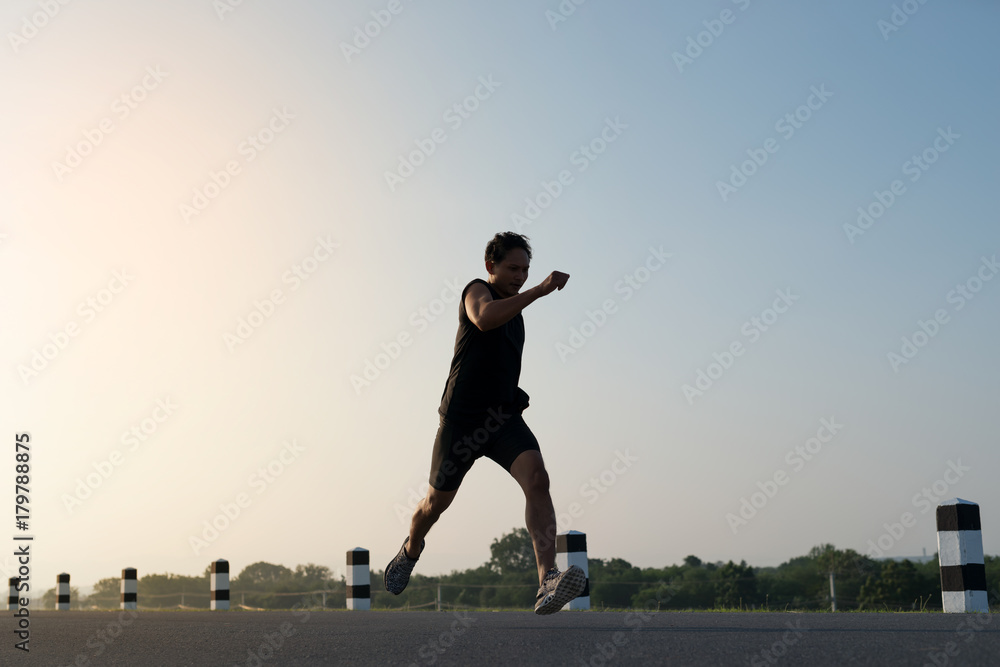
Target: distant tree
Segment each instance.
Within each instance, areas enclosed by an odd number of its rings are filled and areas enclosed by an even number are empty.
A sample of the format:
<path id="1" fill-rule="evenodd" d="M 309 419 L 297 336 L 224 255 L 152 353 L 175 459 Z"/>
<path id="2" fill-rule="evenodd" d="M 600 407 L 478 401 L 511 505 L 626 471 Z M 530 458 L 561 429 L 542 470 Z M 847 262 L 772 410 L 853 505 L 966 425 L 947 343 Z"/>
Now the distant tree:
<path id="1" fill-rule="evenodd" d="M 613 558 L 609 560 L 601 561 L 603 571 L 606 577 L 611 578 L 621 578 L 626 577 L 633 578 L 638 576 L 638 569 L 626 560 L 619 558 Z"/>
<path id="2" fill-rule="evenodd" d="M 715 606 L 722 608 L 733 608 L 755 604 L 757 600 L 757 584 L 753 568 L 748 566 L 744 560 L 738 565 L 730 561 L 717 570 Z"/>
<path id="3" fill-rule="evenodd" d="M 815 560 L 807 556 L 800 556 L 790 559 L 776 568 L 759 568 L 756 573 L 758 581 L 758 591 L 769 608 L 820 608 L 827 604 L 827 597 L 829 589 L 828 575 L 817 566 Z"/>
<path id="4" fill-rule="evenodd" d="M 199 576 L 180 575 L 168 573 L 159 574 L 154 573 L 141 576 L 138 582 L 139 604 L 146 607 L 169 608 L 181 606 L 186 607 L 209 608 L 210 596 L 209 576 L 206 569 L 206 574 Z"/>
<path id="5" fill-rule="evenodd" d="M 840 574 L 849 571 L 852 567 L 856 567 L 858 554 L 852 550 L 838 550 L 831 544 L 825 544 L 811 548 L 808 557 L 814 560 L 820 572 Z"/>
<path id="6" fill-rule="evenodd" d="M 267 591 L 276 584 L 292 579 L 294 572 L 283 565 L 276 565 L 265 562 L 257 562 L 245 567 L 234 580 L 234 585 L 237 581 L 239 585 L 246 588 L 259 587 Z"/>
<path id="7" fill-rule="evenodd" d="M 310 563 L 303 565 L 297 565 L 294 572 L 294 579 L 298 582 L 307 583 L 313 583 L 319 585 L 326 584 L 332 580 L 332 573 L 329 567 Z"/>
<path id="8" fill-rule="evenodd" d="M 56 601 L 56 588 L 51 588 L 46 591 L 43 595 L 41 601 L 41 609 L 54 609 Z"/>
<path id="9" fill-rule="evenodd" d="M 991 609 L 995 612 L 1000 610 L 1000 556 L 995 556 L 985 555 L 984 562 L 986 573 L 987 591 L 988 601 Z M 940 600 L 940 579 L 938 575 L 935 579 L 938 586 L 937 599 Z M 937 559 L 934 559 L 933 563 L 935 571 L 939 571 Z"/>
<path id="10" fill-rule="evenodd" d="M 712 608 L 715 599 L 714 574 L 701 560 L 694 556 L 689 556 L 684 559 L 684 565 L 676 565 L 657 570 L 641 570 L 642 579 L 649 582 L 633 596 L 633 607 L 668 609 L 705 609 Z"/>
<path id="11" fill-rule="evenodd" d="M 861 588 L 869 577 L 878 575 L 881 570 L 881 563 L 850 549 L 842 550 L 837 549 L 831 544 L 825 544 L 813 548 L 807 557 L 814 564 L 818 578 L 815 601 L 817 605 L 827 605 L 830 600 L 829 574 L 833 572 L 835 579 L 835 588 L 839 608 L 847 606 L 858 605 L 861 598 Z"/>
<path id="12" fill-rule="evenodd" d="M 623 608 L 630 607 L 635 596 L 643 586 L 642 571 L 624 559 L 618 558 L 613 558 L 609 560 L 597 559 L 588 559 L 591 602 L 597 600 L 603 605 L 616 608 Z"/>
<path id="13" fill-rule="evenodd" d="M 675 597 L 684 589 L 680 580 L 667 581 L 661 578 L 654 583 L 647 584 L 637 593 L 632 597 L 631 608 L 649 611 L 676 608 Z M 649 572 L 656 572 L 651 567 Z"/>
<path id="14" fill-rule="evenodd" d="M 918 600 L 928 593 L 915 565 L 909 560 L 899 561 L 885 561 L 879 576 L 869 576 L 860 590 L 860 608 L 917 608 Z"/>
<path id="15" fill-rule="evenodd" d="M 504 574 L 531 571 L 536 571 L 536 560 L 532 540 L 526 528 L 515 528 L 515 529 L 494 540 L 490 547 L 491 557 L 489 564 L 490 569 L 499 574 Z"/>
<path id="16" fill-rule="evenodd" d="M 92 592 L 83 602 L 86 607 L 94 606 L 105 608 L 118 607 L 121 599 L 121 580 L 118 578 L 106 578 L 100 580 L 96 583 Z"/>

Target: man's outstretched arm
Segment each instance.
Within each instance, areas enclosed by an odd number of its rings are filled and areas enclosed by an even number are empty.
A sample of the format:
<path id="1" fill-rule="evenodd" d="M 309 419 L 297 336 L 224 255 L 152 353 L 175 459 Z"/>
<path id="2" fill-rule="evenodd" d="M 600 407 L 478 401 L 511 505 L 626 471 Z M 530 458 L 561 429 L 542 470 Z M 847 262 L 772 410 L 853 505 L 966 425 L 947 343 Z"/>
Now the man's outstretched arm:
<path id="1" fill-rule="evenodd" d="M 465 301 L 466 311 L 473 324 L 482 331 L 487 331 L 505 324 L 537 299 L 563 288 L 568 280 L 569 275 L 555 270 L 540 284 L 511 297 L 494 300 L 486 286 L 479 283 L 472 286 L 467 293 Z"/>

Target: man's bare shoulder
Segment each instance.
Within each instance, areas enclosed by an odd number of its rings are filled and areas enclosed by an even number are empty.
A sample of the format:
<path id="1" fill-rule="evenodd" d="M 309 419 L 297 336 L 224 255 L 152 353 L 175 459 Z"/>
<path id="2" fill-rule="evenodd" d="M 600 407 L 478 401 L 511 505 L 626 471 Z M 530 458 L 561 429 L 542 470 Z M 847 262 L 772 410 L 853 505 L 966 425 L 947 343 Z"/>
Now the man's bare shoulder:
<path id="1" fill-rule="evenodd" d="M 482 329 L 480 320 L 484 306 L 493 300 L 492 294 L 485 282 L 473 282 L 467 289 L 464 301 L 465 310 L 468 318 L 477 328 Z"/>
<path id="2" fill-rule="evenodd" d="M 488 287 L 486 282 L 479 279 L 473 282 L 467 287 L 466 296 L 466 301 L 471 297 L 477 300 L 485 298 L 487 301 L 492 300 L 492 294 Z"/>

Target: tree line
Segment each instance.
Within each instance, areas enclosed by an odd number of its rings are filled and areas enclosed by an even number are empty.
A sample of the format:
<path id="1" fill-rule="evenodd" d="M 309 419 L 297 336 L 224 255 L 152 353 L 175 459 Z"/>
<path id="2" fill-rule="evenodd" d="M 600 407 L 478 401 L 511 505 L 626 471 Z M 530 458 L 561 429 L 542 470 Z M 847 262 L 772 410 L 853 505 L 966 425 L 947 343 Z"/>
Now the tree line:
<path id="1" fill-rule="evenodd" d="M 920 611 L 941 609 L 940 571 L 936 557 L 924 563 L 872 559 L 851 549 L 841 550 L 825 543 L 776 567 L 751 567 L 744 561 L 707 563 L 690 554 L 682 563 L 661 568 L 639 568 L 622 559 L 588 559 L 591 607 L 595 609 L 699 610 L 722 609 L 816 610 L 831 609 L 830 576 L 833 572 L 838 610 Z M 490 560 L 476 568 L 435 576 L 414 573 L 406 590 L 397 597 L 384 591 L 381 570 L 371 572 L 372 609 L 425 609 L 458 607 L 527 609 L 533 606 L 538 584 L 533 547 L 526 529 L 518 528 L 492 541 Z M 313 564 L 297 565 L 294 569 L 259 561 L 248 566 L 230 580 L 231 608 L 267 609 L 316 608 L 344 609 L 347 603 L 344 577 L 335 577 L 329 567 Z M 138 583 L 140 609 L 209 609 L 210 566 L 199 577 L 158 573 L 142 576 Z M 76 588 L 70 590 L 73 609 L 110 609 L 119 607 L 120 578 L 100 579 L 91 595 L 81 598 Z M 984 557 L 991 607 L 1000 607 L 1000 557 Z M 54 587 L 42 598 L 42 608 L 54 609 L 57 594 Z"/>

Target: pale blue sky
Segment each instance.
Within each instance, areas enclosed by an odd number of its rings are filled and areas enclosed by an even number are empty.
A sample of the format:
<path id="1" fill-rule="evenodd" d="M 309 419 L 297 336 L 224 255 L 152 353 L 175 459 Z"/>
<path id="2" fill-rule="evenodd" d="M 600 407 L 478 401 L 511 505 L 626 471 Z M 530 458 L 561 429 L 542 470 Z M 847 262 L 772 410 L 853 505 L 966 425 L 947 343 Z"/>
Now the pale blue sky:
<path id="1" fill-rule="evenodd" d="M 886 40 L 877 25 L 893 14 L 893 3 L 587 2 L 553 29 L 545 15 L 560 3 L 448 3 L 402 0 L 401 11 L 349 63 L 341 46 L 389 3 L 245 2 L 220 18 L 211 1 L 70 3 L 26 41 L 13 40 L 40 5 L 18 0 L 0 10 L 6 41 L 1 83 L 7 92 L 0 164 L 0 261 L 6 373 L 0 383 L 5 433 L 32 432 L 32 531 L 38 541 L 37 576 L 46 583 L 65 570 L 82 586 L 132 567 L 148 572 L 200 573 L 212 558 L 228 558 L 235 572 L 256 561 L 342 565 L 346 549 L 367 546 L 377 569 L 399 549 L 410 490 L 424 485 L 455 333 L 457 305 L 424 326 L 415 320 L 453 283 L 484 276 L 484 244 L 566 169 L 573 180 L 523 232 L 534 246 L 530 284 L 559 269 L 572 275 L 566 289 L 529 306 L 521 386 L 532 396 L 526 416 L 548 462 L 556 511 L 583 506 L 567 527 L 587 532 L 592 557 L 621 557 L 643 567 L 674 564 L 687 555 L 772 566 L 826 542 L 863 551 L 908 510 L 918 520 L 886 555 L 936 550 L 933 516 L 913 500 L 956 462 L 967 468 L 945 492 L 981 503 L 986 553 L 1000 552 L 995 425 L 999 281 L 991 281 L 959 311 L 947 295 L 1000 251 L 994 199 L 999 147 L 994 3 L 926 3 Z M 488 559 L 490 540 L 523 523 L 523 500 L 514 482 L 492 462 L 482 461 L 431 535 L 420 570 L 429 574 L 476 566 Z M 910 362 L 894 371 L 887 356 L 941 308 L 949 319 Z M 844 228 L 898 178 L 906 189 L 878 221 L 850 244 Z M 781 470 L 789 480 L 735 535 L 725 517 Z M 404 182 L 390 189 L 384 175 L 439 127 L 446 138 Z M 226 530 L 196 553 L 189 540 L 242 492 L 252 500 Z M 724 202 L 716 184 L 773 138 L 778 150 Z M 702 395 L 687 399 L 683 389 L 736 341 L 746 350 Z M 413 339 L 371 385 L 356 392 L 350 380 L 402 333 Z M 609 298 L 616 310 L 578 352 L 562 359 L 557 348 Z M 785 459 L 831 417 L 845 427 L 799 470 Z M 119 439 L 169 397 L 179 407 L 134 451 Z M 227 346 L 226 336 L 276 289 L 283 300 L 245 342 Z M 681 73 L 673 58 L 727 9 L 733 19 Z M 106 118 L 113 130 L 61 180 L 54 166 Z M 645 263 L 652 247 L 672 255 L 629 300 L 614 286 Z M 122 464 L 71 511 L 65 498 L 118 449 Z M 782 290 L 798 300 L 753 342 L 742 327 L 771 306 Z M 80 330 L 34 377 L 18 370 L 71 323 Z M 200 214 L 185 220 L 181 210 L 231 161 L 237 168 Z M 258 487 L 251 477 L 293 439 L 302 450 L 271 483 Z M 951 128 L 949 148 L 914 182 L 904 165 Z M 132 278 L 90 322 L 79 308 L 124 269 Z M 831 94 L 790 137 L 775 124 L 808 102 L 814 88 Z M 609 119 L 619 125 L 614 141 L 582 171 L 578 149 L 601 135 Z M 626 449 L 637 461 L 595 497 L 593 484 Z M 309 279 L 295 284 L 285 273 L 308 257 L 321 257 Z M 478 90 L 481 97 L 459 126 L 445 113 Z M 246 137 L 262 132 L 267 143 L 250 161 Z M 126 118 L 115 111 L 122 94 L 135 104 Z M 12 469 L 0 483 L 11 494 Z"/>

